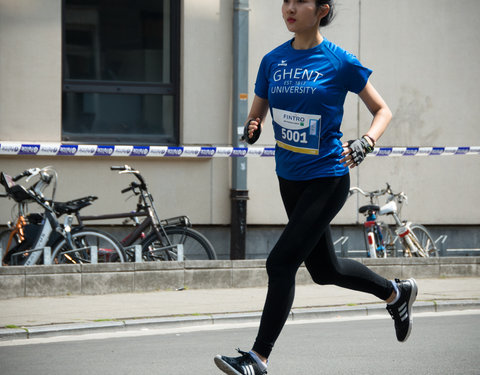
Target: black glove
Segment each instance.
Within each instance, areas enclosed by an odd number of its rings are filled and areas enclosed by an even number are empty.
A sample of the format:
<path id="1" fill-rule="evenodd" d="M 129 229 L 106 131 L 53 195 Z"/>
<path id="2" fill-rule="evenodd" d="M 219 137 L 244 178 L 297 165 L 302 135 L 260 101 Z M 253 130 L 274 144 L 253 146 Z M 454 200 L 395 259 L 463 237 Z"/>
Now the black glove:
<path id="1" fill-rule="evenodd" d="M 348 146 L 352 151 L 350 154 L 355 165 L 357 166 L 363 161 L 367 154 L 372 152 L 375 149 L 368 142 L 364 137 L 355 140 L 351 140 L 347 142 Z"/>
<path id="2" fill-rule="evenodd" d="M 249 138 L 248 133 L 248 129 L 251 121 L 255 121 L 257 119 L 249 119 L 246 124 L 244 128 L 243 136 L 242 136 L 241 140 L 246 142 L 249 144 L 253 144 L 259 139 L 261 132 L 261 123 L 260 125 L 259 123 L 257 128 L 253 133 L 252 138 Z"/>

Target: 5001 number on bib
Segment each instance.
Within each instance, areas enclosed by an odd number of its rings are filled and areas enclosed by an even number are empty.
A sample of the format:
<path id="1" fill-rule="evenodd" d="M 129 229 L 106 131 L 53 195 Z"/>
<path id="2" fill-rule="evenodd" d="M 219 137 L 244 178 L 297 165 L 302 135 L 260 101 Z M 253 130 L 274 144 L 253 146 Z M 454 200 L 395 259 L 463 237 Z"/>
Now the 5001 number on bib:
<path id="1" fill-rule="evenodd" d="M 307 135 L 306 132 L 301 132 L 288 129 L 282 128 L 282 138 L 288 141 L 292 141 L 296 143 L 306 144 L 308 143 L 307 139 Z"/>

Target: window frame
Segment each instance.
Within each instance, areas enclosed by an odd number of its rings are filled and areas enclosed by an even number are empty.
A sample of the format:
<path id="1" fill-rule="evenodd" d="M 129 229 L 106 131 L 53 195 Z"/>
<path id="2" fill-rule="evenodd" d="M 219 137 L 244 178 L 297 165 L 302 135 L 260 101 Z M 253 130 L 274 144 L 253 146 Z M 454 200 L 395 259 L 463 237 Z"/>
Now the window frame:
<path id="1" fill-rule="evenodd" d="M 130 144 L 137 145 L 141 144 L 158 145 L 180 145 L 180 83 L 181 69 L 180 65 L 181 47 L 181 1 L 175 0 L 170 0 L 170 51 L 171 83 L 159 83 L 124 81 L 116 81 L 73 79 L 66 79 L 64 66 L 66 59 L 65 53 L 66 49 L 65 41 L 66 27 L 65 13 L 66 11 L 66 0 L 62 0 L 62 48 L 61 52 L 62 62 L 62 102 L 64 93 L 96 93 L 103 94 L 164 95 L 173 96 L 173 118 L 174 142 L 151 142 L 150 136 L 145 136 L 145 141 L 141 142 L 105 141 L 102 137 L 97 134 L 80 134 L 68 137 L 64 135 L 63 126 L 63 105 L 62 103 L 61 129 L 61 138 L 63 142 L 80 143 L 93 143 L 100 142 L 103 144 Z"/>

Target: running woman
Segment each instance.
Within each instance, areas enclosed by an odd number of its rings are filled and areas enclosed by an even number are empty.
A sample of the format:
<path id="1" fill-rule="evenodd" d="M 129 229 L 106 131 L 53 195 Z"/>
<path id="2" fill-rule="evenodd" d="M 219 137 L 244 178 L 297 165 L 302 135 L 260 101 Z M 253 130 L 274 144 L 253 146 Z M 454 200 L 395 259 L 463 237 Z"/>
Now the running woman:
<path id="1" fill-rule="evenodd" d="M 232 375 L 266 375 L 268 358 L 289 314 L 294 298 L 296 273 L 303 261 L 315 284 L 330 284 L 372 294 L 387 302 L 387 309 L 393 318 L 398 342 L 407 341 L 412 325 L 411 308 L 418 292 L 415 279 L 389 281 L 357 261 L 336 257 L 329 224 L 345 203 L 349 190 L 349 170 L 359 165 L 385 130 L 392 117 L 391 111 L 369 80 L 371 70 L 361 65 L 357 58 L 323 37 L 319 28 L 329 24 L 333 17 L 333 0 L 283 0 L 282 13 L 287 29 L 294 34 L 294 38 L 281 45 L 266 55 L 260 65 L 255 86 L 255 95 L 245 127 L 244 138 L 251 145 L 259 138 L 267 110 L 271 112 L 276 143 L 275 161 L 281 195 L 289 221 L 278 241 L 269 255 L 266 264 L 269 281 L 267 295 L 257 336 L 250 352 L 239 351 L 240 357 L 215 356 L 214 361 L 224 373 Z M 361 138 L 342 143 L 340 128 L 345 98 L 349 91 L 357 94 L 373 116 L 370 128 Z"/>

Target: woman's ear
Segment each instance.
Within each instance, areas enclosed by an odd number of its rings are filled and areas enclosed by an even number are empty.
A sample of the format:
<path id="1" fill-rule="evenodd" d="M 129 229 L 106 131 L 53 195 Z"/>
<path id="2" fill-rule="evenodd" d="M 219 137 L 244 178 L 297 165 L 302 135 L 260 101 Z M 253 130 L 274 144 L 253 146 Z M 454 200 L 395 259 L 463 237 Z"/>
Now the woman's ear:
<path id="1" fill-rule="evenodd" d="M 330 11 L 330 6 L 327 4 L 323 4 L 325 5 L 321 5 L 319 9 L 319 17 L 320 21 L 326 16 L 327 16 Z"/>

